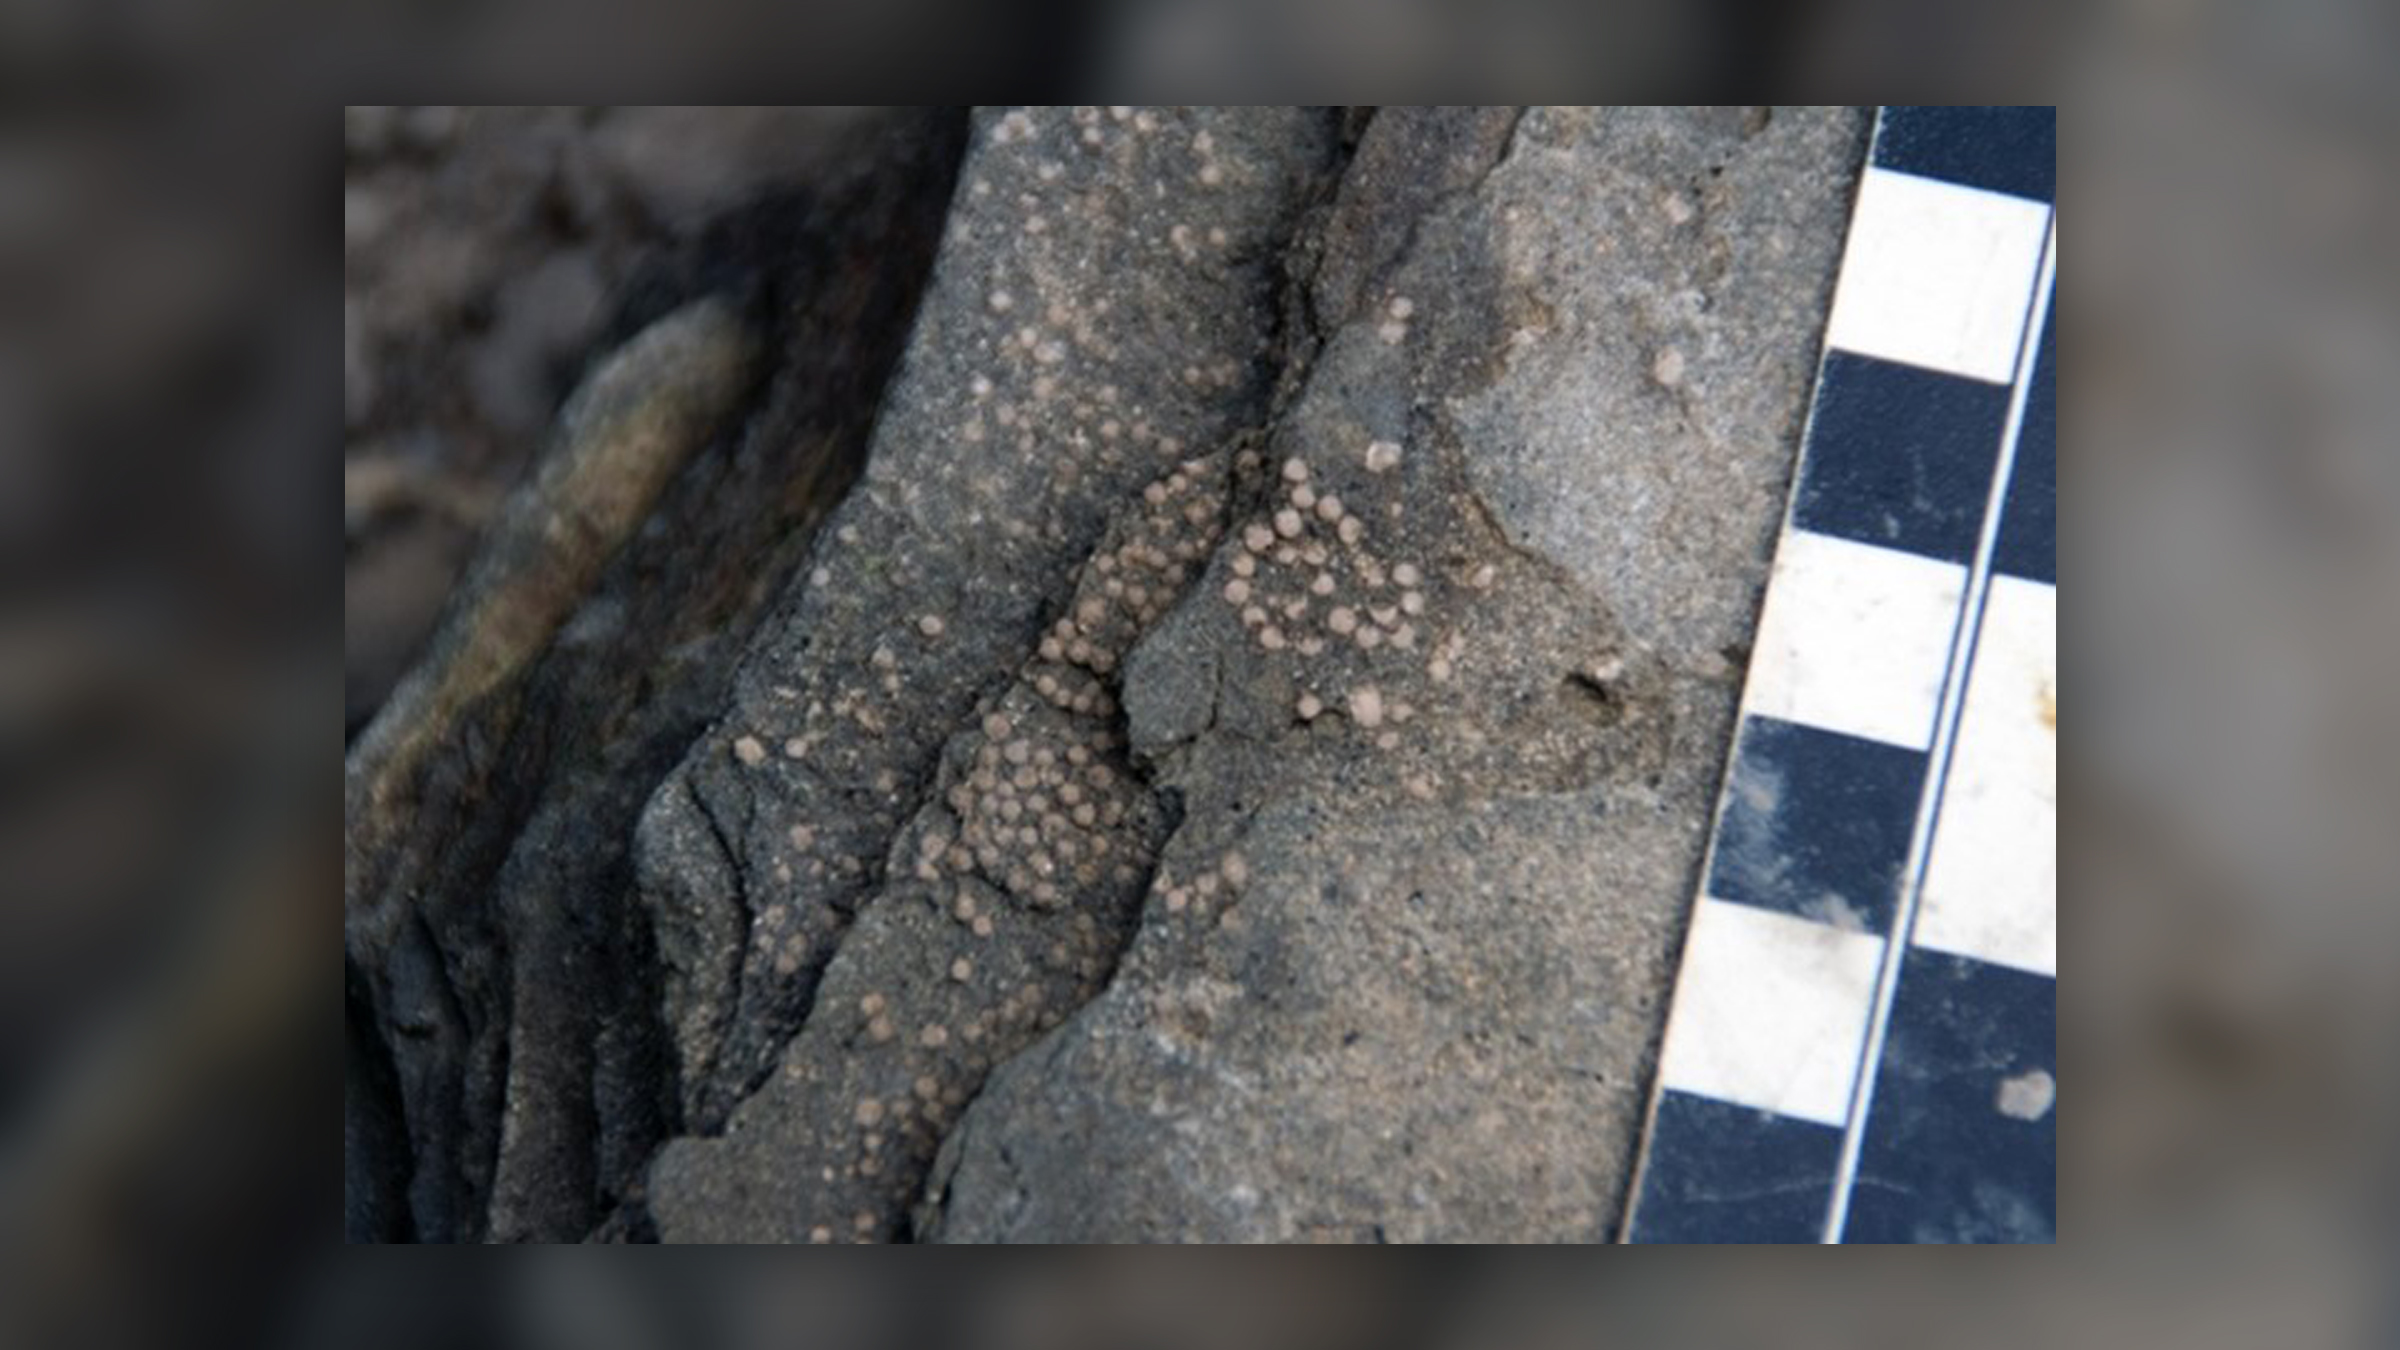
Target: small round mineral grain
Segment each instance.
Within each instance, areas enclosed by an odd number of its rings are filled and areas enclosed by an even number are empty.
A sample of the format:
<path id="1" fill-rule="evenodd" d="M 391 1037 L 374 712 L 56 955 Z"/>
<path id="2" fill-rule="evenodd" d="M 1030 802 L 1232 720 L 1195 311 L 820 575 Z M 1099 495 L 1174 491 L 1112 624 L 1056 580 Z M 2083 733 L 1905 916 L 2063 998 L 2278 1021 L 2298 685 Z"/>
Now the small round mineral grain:
<path id="1" fill-rule="evenodd" d="M 1275 533 L 1285 538 L 1297 537 L 1303 529 L 1302 518 L 1298 511 L 1287 507 L 1277 512 L 1272 520 Z"/>
<path id="2" fill-rule="evenodd" d="M 1379 440 L 1368 443 L 1364 458 L 1367 469 L 1372 472 L 1383 473 L 1397 466 L 1401 457 L 1401 448 L 1398 443 L 1386 440 Z"/>
<path id="3" fill-rule="evenodd" d="M 885 1111 L 884 1104 L 880 1099 L 870 1097 L 861 1100 L 857 1105 L 854 1112 L 855 1123 L 862 1127 L 873 1127 L 883 1119 Z"/>
<path id="4" fill-rule="evenodd" d="M 1658 353 L 1653 363 L 1652 374 L 1657 383 L 1665 387 L 1672 388 L 1681 384 L 1685 371 L 1685 357 L 1677 347 L 1667 347 Z"/>
<path id="5" fill-rule="evenodd" d="M 1238 888 L 1246 884 L 1248 871 L 1245 859 L 1239 853 L 1227 853 L 1220 865 L 1220 871 L 1227 885 Z"/>
<path id="6" fill-rule="evenodd" d="M 1237 605 L 1244 604 L 1249 600 L 1251 592 L 1250 582 L 1239 577 L 1226 582 L 1222 593 L 1225 600 L 1229 603 Z"/>
<path id="7" fill-rule="evenodd" d="M 1356 629 L 1358 622 L 1355 612 L 1347 606 L 1336 606 L 1327 614 L 1327 626 L 1335 635 L 1348 635 Z"/>
<path id="8" fill-rule="evenodd" d="M 949 1034 L 946 1027 L 940 1024 L 931 1024 L 922 1029 L 919 1040 L 925 1048 L 939 1048 L 947 1044 Z"/>
<path id="9" fill-rule="evenodd" d="M 1317 501 L 1317 495 L 1314 489 L 1307 484 L 1303 483 L 1292 488 L 1289 495 L 1289 500 L 1294 507 L 1305 511 L 1311 509 Z"/>
<path id="10" fill-rule="evenodd" d="M 1338 536 L 1344 544 L 1355 545 L 1363 535 L 1363 523 L 1357 516 L 1345 516 L 1337 527 Z"/>
<path id="11" fill-rule="evenodd" d="M 1421 573 L 1414 564 L 1403 562 L 1394 566 L 1391 573 L 1392 581 L 1403 587 L 1416 587 L 1421 581 Z"/>
<path id="12" fill-rule="evenodd" d="M 945 631 L 945 621 L 937 614 L 927 614 L 920 617 L 917 622 L 917 628 L 921 635 L 927 638 L 938 638 Z"/>
<path id="13" fill-rule="evenodd" d="M 1328 573 L 1320 572 L 1312 579 L 1309 589 L 1312 594 L 1322 597 L 1331 595 L 1335 589 L 1335 579 Z"/>
<path id="14" fill-rule="evenodd" d="M 1361 728 L 1372 729 L 1381 725 L 1385 710 L 1382 696 L 1374 686 L 1360 686 L 1348 694 L 1347 707 L 1352 720 Z"/>
<path id="15" fill-rule="evenodd" d="M 1273 546 L 1275 538 L 1275 532 L 1264 524 L 1252 524 L 1244 528 L 1243 541 L 1246 547 L 1253 553 L 1263 553 Z"/>
<path id="16" fill-rule="evenodd" d="M 763 762 L 767 756 L 765 746 L 757 737 L 745 735 L 738 738 L 733 742 L 732 751 L 737 760 L 747 766 L 755 766 Z"/>
<path id="17" fill-rule="evenodd" d="M 1259 634 L 1259 641 L 1262 648 L 1271 651 L 1284 649 L 1287 639 L 1279 627 L 1271 624 L 1262 629 Z"/>
<path id="18" fill-rule="evenodd" d="M 1316 514 L 1322 519 L 1329 522 L 1336 522 L 1344 517 L 1344 509 L 1340 499 L 1336 496 L 1329 494 L 1318 499 L 1315 506 Z"/>
<path id="19" fill-rule="evenodd" d="M 1297 701 L 1296 710 L 1299 717 L 1304 720 L 1313 720 L 1323 712 L 1323 702 L 1313 693 L 1303 693 Z"/>
<path id="20" fill-rule="evenodd" d="M 1404 321 L 1412 316 L 1414 308 L 1413 301 L 1404 295 L 1392 299 L 1387 307 L 1387 312 L 1391 318 Z"/>
<path id="21" fill-rule="evenodd" d="M 961 957 L 953 960 L 949 968 L 949 976 L 954 981 L 963 983 L 971 977 L 973 969 L 972 964 L 968 959 Z"/>
<path id="22" fill-rule="evenodd" d="M 1281 473 L 1286 482 L 1295 484 L 1306 483 L 1311 475 L 1308 465 L 1300 458 L 1294 457 L 1286 460 L 1282 467 Z"/>

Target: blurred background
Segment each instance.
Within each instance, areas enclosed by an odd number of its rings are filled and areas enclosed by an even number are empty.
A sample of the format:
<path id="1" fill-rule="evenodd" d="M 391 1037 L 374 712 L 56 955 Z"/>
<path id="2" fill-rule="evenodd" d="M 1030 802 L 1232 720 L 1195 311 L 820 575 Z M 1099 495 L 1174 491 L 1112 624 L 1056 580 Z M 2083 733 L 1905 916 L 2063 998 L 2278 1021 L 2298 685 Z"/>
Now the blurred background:
<path id="1" fill-rule="evenodd" d="M 321 176 L 331 107 L 204 99 L 192 109 L 13 113 L 0 124 L 0 1327 L 7 1345 L 198 1339 L 349 1341 L 369 1313 L 385 1335 L 588 1345 L 733 1344 L 845 1327 L 893 1338 L 1206 1344 L 1515 1336 L 1888 1341 L 2170 1337 L 2189 1345 L 2400 1343 L 2395 1084 L 2400 1008 L 2400 138 L 2393 10 L 2322 0 L 2265 9 L 2143 0 L 2092 12 L 2056 64 L 2029 11 L 1981 50 L 1938 33 L 1909 48 L 1869 10 L 1836 5 L 1750 31 L 1716 20 L 1660 69 L 1819 82 L 1896 47 L 2018 98 L 2069 94 L 2066 451 L 2062 457 L 2071 695 L 2061 1042 L 2074 1084 L 2060 1186 L 2072 1264 L 2025 1256 L 1992 1277 L 1861 1300 L 1795 1257 L 1640 1280 L 1462 1270 L 1447 1286 L 1339 1265 L 1288 1287 L 1249 1273 L 1235 1286 L 1129 1254 L 989 1279 L 931 1310 L 864 1282 L 764 1268 L 607 1282 L 560 1255 L 444 1301 L 319 1252 L 337 1232 L 334 822 L 326 797 L 335 643 L 319 458 L 343 395 L 343 722 L 352 728 L 404 665 L 494 495 L 516 478 L 642 249 L 806 163 L 828 111 L 350 108 L 343 116 L 342 372 L 333 370 Z M 1224 8 L 1112 10 L 1098 73 L 1209 88 Z M 1572 27 L 1493 73 L 1548 71 L 1560 50 L 1649 50 L 1655 31 Z M 18 61 L 82 59 L 94 39 L 12 12 Z M 1432 68 L 1414 49 L 1303 66 L 1391 75 Z M 1458 14 L 1425 10 L 1433 44 Z"/>

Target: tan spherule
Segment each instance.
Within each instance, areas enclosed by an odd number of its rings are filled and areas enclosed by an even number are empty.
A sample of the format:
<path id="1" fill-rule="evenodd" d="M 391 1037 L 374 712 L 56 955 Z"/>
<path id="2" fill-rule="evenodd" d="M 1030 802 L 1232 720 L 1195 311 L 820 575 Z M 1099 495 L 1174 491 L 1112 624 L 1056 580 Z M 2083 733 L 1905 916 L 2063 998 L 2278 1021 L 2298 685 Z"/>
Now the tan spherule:
<path id="1" fill-rule="evenodd" d="M 1349 635 L 1358 627 L 1357 614 L 1349 606 L 1335 606 L 1329 612 L 1326 619 L 1329 630 L 1338 635 Z"/>
<path id="2" fill-rule="evenodd" d="M 1243 543 L 1252 553 L 1263 553 L 1273 546 L 1275 538 L 1273 530 L 1267 525 L 1254 523 L 1245 527 L 1243 533 Z"/>
<path id="3" fill-rule="evenodd" d="M 1350 691 L 1347 704 L 1350 716 L 1361 728 L 1372 729 L 1382 724 L 1384 714 L 1384 703 L 1379 690 L 1372 686 L 1362 686 Z"/>
<path id="4" fill-rule="evenodd" d="M 939 1024 L 932 1024 L 925 1027 L 920 1034 L 920 1043 L 927 1048 L 939 1048 L 947 1044 L 949 1037 L 947 1028 Z"/>
<path id="5" fill-rule="evenodd" d="M 1411 590 L 1401 595 L 1400 608 L 1403 613 L 1414 616 L 1422 613 L 1425 601 L 1421 592 Z"/>
<path id="6" fill-rule="evenodd" d="M 1319 573 L 1312 580 L 1309 588 L 1312 594 L 1322 597 L 1331 595 L 1336 587 L 1333 577 L 1327 573 Z"/>
<path id="7" fill-rule="evenodd" d="M 1302 693 L 1297 702 L 1296 709 L 1299 717 L 1305 720 L 1314 720 L 1323 710 L 1322 701 L 1312 693 Z"/>
<path id="8" fill-rule="evenodd" d="M 1264 609 L 1257 605 L 1250 605 L 1241 612 L 1241 622 L 1247 627 L 1256 628 L 1266 623 L 1267 615 Z"/>
<path id="9" fill-rule="evenodd" d="M 1271 624 L 1262 629 L 1258 635 L 1260 644 L 1265 649 L 1271 651 L 1282 650 L 1286 645 L 1286 639 L 1281 629 Z"/>
<path id="10" fill-rule="evenodd" d="M 1422 578 L 1419 570 L 1413 563 L 1403 562 L 1394 566 L 1391 573 L 1392 579 L 1395 583 L 1403 587 L 1414 587 L 1420 584 Z"/>
<path id="11" fill-rule="evenodd" d="M 1245 552 L 1235 555 L 1232 564 L 1232 570 L 1237 577 L 1250 578 L 1255 574 L 1257 567 L 1256 559 L 1252 554 Z"/>
<path id="12" fill-rule="evenodd" d="M 1251 593 L 1250 583 L 1239 576 L 1225 583 L 1222 594 L 1225 600 L 1229 603 L 1238 605 L 1247 602 Z"/>
<path id="13" fill-rule="evenodd" d="M 935 638 L 941 636 L 945 629 L 945 621 L 937 614 L 927 614 L 920 617 L 917 624 L 918 631 L 926 638 Z"/>
<path id="14" fill-rule="evenodd" d="M 1337 526 L 1337 535 L 1344 544 L 1356 545 L 1363 536 L 1363 522 L 1356 516 L 1345 516 Z"/>
<path id="15" fill-rule="evenodd" d="M 964 982 L 971 978 L 973 969 L 971 962 L 963 957 L 959 957 L 952 962 L 949 969 L 950 978 L 957 982 Z"/>
<path id="16" fill-rule="evenodd" d="M 866 1098 L 859 1102 L 854 1112 L 854 1122 L 862 1127 L 873 1127 L 884 1118 L 885 1108 L 881 1100 L 874 1098 Z"/>
<path id="17" fill-rule="evenodd" d="M 993 923 L 988 915 L 979 915 L 972 920 L 971 929 L 977 938 L 989 938 L 993 932 Z"/>
<path id="18" fill-rule="evenodd" d="M 885 996 L 880 993 L 869 993 L 862 997 L 859 1004 L 862 1014 L 872 1017 L 882 1011 L 886 1005 Z"/>
<path id="19" fill-rule="evenodd" d="M 1397 443 L 1389 441 L 1374 441 L 1369 444 L 1365 453 L 1365 464 L 1370 472 L 1383 473 L 1396 466 L 1401 458 L 1401 448 Z"/>
<path id="20" fill-rule="evenodd" d="M 747 766 L 755 766 L 763 762 L 767 753 L 764 745 L 757 737 L 745 735 L 736 739 L 732 746 L 732 752 L 738 761 Z"/>
<path id="21" fill-rule="evenodd" d="M 1653 378 L 1662 386 L 1672 388 L 1682 383 L 1686 362 L 1683 352 L 1673 347 L 1667 347 L 1658 354 L 1653 363 L 1652 372 Z"/>
<path id="22" fill-rule="evenodd" d="M 1302 519 L 1298 511 L 1287 507 L 1276 512 L 1272 522 L 1275 533 L 1285 538 L 1297 537 L 1301 532 L 1303 527 Z"/>
<path id="23" fill-rule="evenodd" d="M 1317 501 L 1315 507 L 1316 513 L 1320 519 L 1330 522 L 1336 522 L 1344 517 L 1344 508 L 1338 496 L 1328 494 Z"/>
<path id="24" fill-rule="evenodd" d="M 1220 865 L 1220 870 L 1226 882 L 1231 886 L 1238 888 L 1244 886 L 1248 878 L 1248 871 L 1246 861 L 1239 853 L 1230 853 L 1225 856 Z"/>
<path id="25" fill-rule="evenodd" d="M 1292 484 L 1304 483 L 1309 479 L 1310 471 L 1306 463 L 1297 456 L 1286 460 L 1281 471 L 1283 479 Z"/>
<path id="26" fill-rule="evenodd" d="M 1292 488 L 1289 497 L 1291 504 L 1296 508 L 1303 510 L 1311 509 L 1317 501 L 1317 495 L 1312 487 L 1305 483 Z"/>

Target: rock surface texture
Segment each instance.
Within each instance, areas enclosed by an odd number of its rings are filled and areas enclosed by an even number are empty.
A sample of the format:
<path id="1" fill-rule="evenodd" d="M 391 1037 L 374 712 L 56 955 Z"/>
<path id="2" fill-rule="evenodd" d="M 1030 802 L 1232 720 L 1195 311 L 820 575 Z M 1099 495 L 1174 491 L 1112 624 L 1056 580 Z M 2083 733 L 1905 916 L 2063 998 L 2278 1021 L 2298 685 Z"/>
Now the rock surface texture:
<path id="1" fill-rule="evenodd" d="M 854 485 L 752 590 L 757 616 L 709 628 L 724 679 L 677 686 L 714 704 L 671 770 L 601 759 L 584 782 L 537 784 L 483 871 L 416 867 L 405 904 L 361 842 L 360 758 L 352 752 L 352 1078 L 389 1111 L 352 1109 L 352 1235 L 698 1240 L 1607 1240 L 1613 1233 L 1809 384 L 1867 122 L 1859 110 L 1083 109 L 975 113 L 932 270 Z M 621 977 L 623 1008 L 561 1012 L 595 952 Z M 412 745 L 407 683 L 362 747 Z M 767 341 L 765 388 L 828 358 Z M 588 906 L 605 938 L 529 918 L 538 905 Z M 624 860 L 611 869 L 557 863 L 588 846 Z M 448 1152 L 428 1162 L 420 1117 L 447 1130 Z M 639 790 L 639 812 L 577 803 Z"/>

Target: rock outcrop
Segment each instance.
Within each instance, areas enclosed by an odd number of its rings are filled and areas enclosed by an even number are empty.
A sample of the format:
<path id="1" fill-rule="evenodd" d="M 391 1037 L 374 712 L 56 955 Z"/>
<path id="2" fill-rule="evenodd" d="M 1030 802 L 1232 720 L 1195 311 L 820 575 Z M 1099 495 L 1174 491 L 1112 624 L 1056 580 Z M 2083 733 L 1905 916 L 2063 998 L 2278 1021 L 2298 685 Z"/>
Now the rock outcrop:
<path id="1" fill-rule="evenodd" d="M 716 588 L 756 566 L 704 641 L 651 628 L 688 589 L 622 563 L 533 652 L 600 630 L 644 673 L 577 670 L 645 726 L 643 751 L 533 778 L 468 840 L 478 864 L 387 869 L 381 831 L 427 837 L 389 795 L 350 817 L 353 1079 L 404 1128 L 353 1130 L 398 1161 L 351 1174 L 403 1178 L 382 1208 L 417 1236 L 729 1240 L 1591 1240 L 1612 1234 L 1809 384 L 1867 120 L 1858 110 L 1088 109 L 976 113 L 926 289 L 847 496 L 769 529 L 689 512 L 724 529 Z M 563 715 L 467 728 L 473 757 L 595 732 Z M 767 338 L 761 387 L 802 388 L 831 351 Z M 856 256 L 822 274 L 833 295 L 873 273 Z M 641 679 L 661 681 L 677 717 L 644 712 Z"/>

